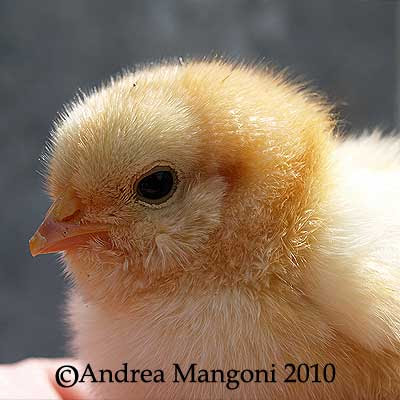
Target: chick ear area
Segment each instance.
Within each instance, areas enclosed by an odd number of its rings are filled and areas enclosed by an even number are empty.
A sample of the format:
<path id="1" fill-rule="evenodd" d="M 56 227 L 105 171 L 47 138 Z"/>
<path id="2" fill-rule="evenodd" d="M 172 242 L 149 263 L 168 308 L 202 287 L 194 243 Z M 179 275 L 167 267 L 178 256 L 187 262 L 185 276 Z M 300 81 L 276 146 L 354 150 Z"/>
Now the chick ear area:
<path id="1" fill-rule="evenodd" d="M 160 205 L 167 202 L 172 197 L 176 191 L 179 180 L 176 170 L 170 166 L 164 165 L 159 165 L 152 168 L 140 177 L 135 184 L 135 198 L 142 204 L 149 206 Z"/>

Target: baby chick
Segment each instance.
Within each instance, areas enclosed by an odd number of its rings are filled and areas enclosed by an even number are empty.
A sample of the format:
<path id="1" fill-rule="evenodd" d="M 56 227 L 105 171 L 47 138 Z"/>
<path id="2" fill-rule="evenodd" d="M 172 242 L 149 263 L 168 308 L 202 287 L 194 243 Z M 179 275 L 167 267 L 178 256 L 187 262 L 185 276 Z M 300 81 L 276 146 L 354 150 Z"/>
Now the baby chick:
<path id="1" fill-rule="evenodd" d="M 163 64 L 128 73 L 71 104 L 56 125 L 48 155 L 48 188 L 53 204 L 30 243 L 32 255 L 62 251 L 67 273 L 73 281 L 69 304 L 69 318 L 76 355 L 96 369 L 105 368 L 116 371 L 125 363 L 133 369 L 164 370 L 166 382 L 92 383 L 93 398 L 152 399 L 394 399 L 400 397 L 400 155 L 400 140 L 374 134 L 354 139 L 340 139 L 330 107 L 315 94 L 287 81 L 284 76 L 267 70 L 215 60 L 211 61 Z M 174 362 L 185 373 L 192 363 L 205 370 L 258 369 L 275 370 L 275 382 L 242 382 L 236 389 L 229 389 L 226 382 L 185 382 L 174 383 Z"/>

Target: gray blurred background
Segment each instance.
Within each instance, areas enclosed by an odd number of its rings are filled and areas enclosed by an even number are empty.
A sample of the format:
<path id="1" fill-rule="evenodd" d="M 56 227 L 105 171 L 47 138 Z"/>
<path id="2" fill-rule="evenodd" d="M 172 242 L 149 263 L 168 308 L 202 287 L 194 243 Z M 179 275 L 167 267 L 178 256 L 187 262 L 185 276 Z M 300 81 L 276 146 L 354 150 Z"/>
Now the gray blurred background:
<path id="1" fill-rule="evenodd" d="M 39 159 L 53 119 L 64 103 L 72 97 L 78 88 L 87 89 L 121 70 L 136 63 L 174 56 L 202 56 L 217 52 L 250 60 L 266 59 L 282 67 L 289 67 L 292 71 L 310 81 L 336 102 L 347 131 L 379 126 L 387 130 L 395 129 L 396 89 L 396 2 L 381 0 L 310 0 L 296 1 L 274 0 L 194 0 L 112 1 L 0 0 L 0 239 L 0 362 L 11 362 L 30 356 L 64 356 L 66 338 L 62 318 L 65 284 L 55 255 L 31 258 L 28 249 L 28 239 L 39 223 L 49 204 L 42 190 Z"/>

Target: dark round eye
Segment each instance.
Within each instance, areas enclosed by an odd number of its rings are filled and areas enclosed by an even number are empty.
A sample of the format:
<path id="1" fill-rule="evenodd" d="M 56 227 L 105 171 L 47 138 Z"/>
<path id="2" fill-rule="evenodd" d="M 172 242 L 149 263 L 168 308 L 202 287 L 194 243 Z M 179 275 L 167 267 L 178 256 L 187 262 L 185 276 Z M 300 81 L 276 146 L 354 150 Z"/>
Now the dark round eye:
<path id="1" fill-rule="evenodd" d="M 144 175 L 137 183 L 136 188 L 137 198 L 144 202 L 152 204 L 160 204 L 169 199 L 176 190 L 177 180 L 176 172 L 171 168 L 167 166 L 157 166 Z"/>

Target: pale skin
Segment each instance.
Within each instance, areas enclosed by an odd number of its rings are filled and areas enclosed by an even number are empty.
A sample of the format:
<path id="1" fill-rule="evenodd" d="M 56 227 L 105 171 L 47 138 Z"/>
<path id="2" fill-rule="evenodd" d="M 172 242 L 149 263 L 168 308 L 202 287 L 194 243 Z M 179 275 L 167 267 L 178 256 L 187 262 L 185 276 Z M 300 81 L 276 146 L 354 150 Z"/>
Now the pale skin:
<path id="1" fill-rule="evenodd" d="M 55 373 L 58 368 L 63 365 L 73 365 L 78 367 L 79 363 L 75 360 L 66 358 L 60 359 L 34 358 L 29 358 L 12 364 L 5 364 L 0 366 L 0 399 L 14 400 L 29 399 L 70 400 L 74 400 L 87 399 L 87 395 L 82 384 L 69 388 L 64 388 L 58 385 L 55 380 Z"/>

